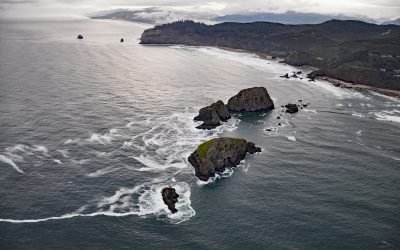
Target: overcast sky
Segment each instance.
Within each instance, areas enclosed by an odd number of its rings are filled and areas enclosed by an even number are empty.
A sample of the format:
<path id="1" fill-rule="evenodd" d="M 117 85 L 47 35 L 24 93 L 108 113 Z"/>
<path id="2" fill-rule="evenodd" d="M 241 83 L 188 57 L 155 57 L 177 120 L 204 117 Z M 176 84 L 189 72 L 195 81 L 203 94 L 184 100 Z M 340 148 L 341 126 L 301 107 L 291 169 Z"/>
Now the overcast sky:
<path id="1" fill-rule="evenodd" d="M 72 17 L 74 18 L 81 17 L 100 10 L 120 8 L 138 8 L 154 6 L 158 6 L 175 9 L 181 11 L 202 12 L 220 14 L 228 14 L 252 11 L 273 12 L 283 12 L 290 10 L 301 12 L 308 12 L 328 14 L 334 14 L 357 15 L 366 16 L 377 19 L 392 19 L 400 17 L 400 0 L 216 0 L 212 1 L 204 0 L 191 0 L 187 1 L 181 0 L 0 0 L 0 13 L 1 17 L 6 18 L 12 17 L 58 18 Z"/>

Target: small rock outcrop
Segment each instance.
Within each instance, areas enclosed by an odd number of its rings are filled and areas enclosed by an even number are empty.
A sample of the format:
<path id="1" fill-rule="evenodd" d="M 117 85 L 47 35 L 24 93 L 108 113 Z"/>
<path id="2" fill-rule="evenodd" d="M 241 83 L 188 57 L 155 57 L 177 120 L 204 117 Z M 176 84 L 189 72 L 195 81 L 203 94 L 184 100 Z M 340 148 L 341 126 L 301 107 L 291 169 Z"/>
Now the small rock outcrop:
<path id="1" fill-rule="evenodd" d="M 121 37 L 120 42 L 123 43 L 124 41 L 123 37 L 122 39 Z"/>
<path id="2" fill-rule="evenodd" d="M 77 37 L 77 39 L 83 39 L 83 36 L 79 34 Z"/>
<path id="3" fill-rule="evenodd" d="M 235 167 L 246 157 L 247 153 L 253 154 L 257 152 L 261 152 L 261 148 L 254 146 L 256 145 L 243 139 L 231 138 L 215 138 L 203 143 L 204 144 L 199 145 L 195 152 L 190 155 L 188 159 L 195 169 L 195 174 L 201 181 L 207 181 L 210 177 L 214 177 L 216 173 L 221 173 L 227 168 Z"/>
<path id="4" fill-rule="evenodd" d="M 162 197 L 164 202 L 168 207 L 169 210 L 173 213 L 179 212 L 178 211 L 175 207 L 175 203 L 179 202 L 178 201 L 179 196 L 176 192 L 174 188 L 170 187 L 166 187 L 168 188 L 163 188 L 161 194 L 162 192 Z"/>
<path id="5" fill-rule="evenodd" d="M 285 104 L 286 112 L 291 114 L 296 113 L 299 111 L 297 104 L 287 104 L 286 106 Z"/>
<path id="6" fill-rule="evenodd" d="M 203 121 L 204 123 L 196 128 L 200 129 L 212 129 L 220 125 L 221 125 L 220 121 L 226 121 L 231 117 L 229 112 L 227 108 L 223 102 L 219 100 L 209 106 L 203 108 L 199 110 L 199 115 L 194 118 L 194 120 L 199 121 Z"/>
<path id="7" fill-rule="evenodd" d="M 241 90 L 238 94 L 230 98 L 227 104 L 227 107 L 230 112 L 249 112 L 264 111 L 268 111 L 274 109 L 274 104 L 267 91 L 265 87 L 255 87 Z"/>
<path id="8" fill-rule="evenodd" d="M 290 79 L 288 78 L 290 78 L 288 73 L 286 73 L 286 74 L 279 77 L 284 78 Z"/>

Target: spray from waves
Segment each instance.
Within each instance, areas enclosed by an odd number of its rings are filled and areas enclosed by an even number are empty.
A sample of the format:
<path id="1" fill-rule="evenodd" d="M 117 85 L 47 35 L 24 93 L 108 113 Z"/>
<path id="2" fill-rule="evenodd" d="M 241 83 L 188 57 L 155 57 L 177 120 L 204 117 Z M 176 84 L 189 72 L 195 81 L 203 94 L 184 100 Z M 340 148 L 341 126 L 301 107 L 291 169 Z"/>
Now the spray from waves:
<path id="1" fill-rule="evenodd" d="M 152 160 L 144 155 L 140 155 L 139 157 L 132 157 L 146 166 L 146 167 L 139 168 L 138 171 L 157 171 L 164 170 L 168 168 L 173 168 L 182 169 L 186 167 L 186 164 L 182 162 L 183 163 L 175 163 L 165 164 L 161 164 L 157 162 Z"/>
<path id="2" fill-rule="evenodd" d="M 125 148 L 134 147 L 138 149 L 142 152 L 139 156 L 132 157 L 146 166 L 136 170 L 141 171 L 162 171 L 171 168 L 184 169 L 188 165 L 187 158 L 197 147 L 200 144 L 206 140 L 216 137 L 221 133 L 225 131 L 232 131 L 237 128 L 239 119 L 235 118 L 219 127 L 214 131 L 209 131 L 199 130 L 195 128 L 199 123 L 192 120 L 196 114 L 195 109 L 191 109 L 187 108 L 184 113 L 174 113 L 168 116 L 161 117 L 157 117 L 151 120 L 144 120 L 145 124 L 150 124 L 150 129 L 132 137 L 130 141 L 125 141 L 122 147 Z"/>
<path id="3" fill-rule="evenodd" d="M 11 159 L 6 157 L 7 156 L 1 155 L 0 156 L 0 161 L 1 161 L 12 166 L 16 171 L 20 173 L 24 173 L 24 171 L 19 168 Z"/>
<path id="4" fill-rule="evenodd" d="M 396 110 L 389 111 L 385 111 L 373 113 L 376 117 L 377 120 L 389 121 L 394 122 L 400 123 L 400 111 L 395 109 Z"/>
<path id="5" fill-rule="evenodd" d="M 153 215 L 159 220 L 174 224 L 178 224 L 187 220 L 194 216 L 195 212 L 191 205 L 190 197 L 191 195 L 190 188 L 187 183 L 181 182 L 174 182 L 170 183 L 170 186 L 176 189 L 180 196 L 176 205 L 178 212 L 174 214 L 172 214 L 162 200 L 161 191 L 166 185 L 162 183 L 147 183 L 131 188 L 122 188 L 116 191 L 115 194 L 109 197 L 104 197 L 94 205 L 86 205 L 74 212 L 58 216 L 36 219 L 0 219 L 0 222 L 17 223 L 35 223 L 53 220 L 60 220 L 81 217 L 107 216 L 120 217 L 133 215 L 140 216 L 146 216 Z"/>
<path id="6" fill-rule="evenodd" d="M 220 173 L 216 173 L 214 177 L 210 177 L 207 181 L 197 180 L 197 185 L 200 186 L 204 186 L 214 182 L 219 179 L 227 178 L 232 176 L 234 172 L 235 171 L 231 168 L 226 168 L 224 172 Z"/>
<path id="7" fill-rule="evenodd" d="M 291 141 L 295 142 L 296 141 L 296 137 L 294 136 L 287 136 L 287 138 L 290 142 Z"/>
<path id="8" fill-rule="evenodd" d="M 124 136 L 118 133 L 118 129 L 112 128 L 114 129 L 111 129 L 107 132 L 103 134 L 93 133 L 91 133 L 89 138 L 85 139 L 80 138 L 72 139 L 68 139 L 63 143 L 66 144 L 76 144 L 80 145 L 95 144 L 99 144 L 106 145 L 112 143 L 116 138 Z"/>

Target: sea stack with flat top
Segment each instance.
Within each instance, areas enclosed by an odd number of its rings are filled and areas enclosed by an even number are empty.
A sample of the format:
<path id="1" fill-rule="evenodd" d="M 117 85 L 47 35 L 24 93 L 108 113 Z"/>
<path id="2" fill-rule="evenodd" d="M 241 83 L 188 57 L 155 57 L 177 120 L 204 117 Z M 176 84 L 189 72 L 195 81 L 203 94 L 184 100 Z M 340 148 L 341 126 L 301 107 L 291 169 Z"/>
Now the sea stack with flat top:
<path id="1" fill-rule="evenodd" d="M 274 103 L 270 97 L 268 92 L 265 87 L 254 87 L 241 90 L 239 93 L 232 97 L 228 100 L 227 107 L 229 111 L 234 113 L 243 112 L 249 112 L 268 111 L 274 109 Z"/>
<path id="2" fill-rule="evenodd" d="M 189 156 L 188 160 L 195 169 L 195 174 L 201 181 L 207 181 L 210 177 L 214 177 L 216 173 L 220 173 L 224 172 L 226 168 L 236 167 L 246 157 L 247 153 L 252 154 L 257 152 L 261 152 L 261 148 L 254 146 L 256 145 L 243 139 L 222 137 L 224 138 L 218 138 L 212 139 L 203 143 Z"/>

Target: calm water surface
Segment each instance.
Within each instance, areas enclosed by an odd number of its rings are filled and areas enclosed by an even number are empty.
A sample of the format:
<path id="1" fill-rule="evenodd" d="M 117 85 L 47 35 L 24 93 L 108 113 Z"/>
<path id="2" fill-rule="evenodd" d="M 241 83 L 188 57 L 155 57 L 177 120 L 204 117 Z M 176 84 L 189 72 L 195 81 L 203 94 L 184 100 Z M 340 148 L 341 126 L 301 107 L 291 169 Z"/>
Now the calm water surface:
<path id="1" fill-rule="evenodd" d="M 285 80 L 278 76 L 298 69 L 272 61 L 262 60 L 253 55 L 230 52 L 212 48 L 173 46 L 140 46 L 137 39 L 146 26 L 126 22 L 85 20 L 80 21 L 30 22 L 0 22 L 0 249 L 141 249 L 145 248 L 200 249 L 400 249 L 400 102 L 368 91 L 359 92 L 336 88 L 324 82 L 309 83 L 305 80 Z M 218 136 L 242 137 L 264 148 L 262 153 L 248 157 L 240 167 L 228 171 L 208 183 L 199 182 L 187 160 L 188 155 L 203 141 Z M 220 99 L 224 101 L 245 87 L 265 86 L 278 107 L 270 113 L 237 116 L 214 131 L 199 131 L 192 120 L 199 108 Z M 181 196 L 177 214 L 171 215 L 161 200 L 160 190 L 167 185 L 175 187 Z M 300 100 L 312 104 L 295 115 L 281 115 L 280 105 Z M 78 34 L 84 34 L 84 40 L 75 39 Z M 122 36 L 126 43 L 118 43 Z"/>

